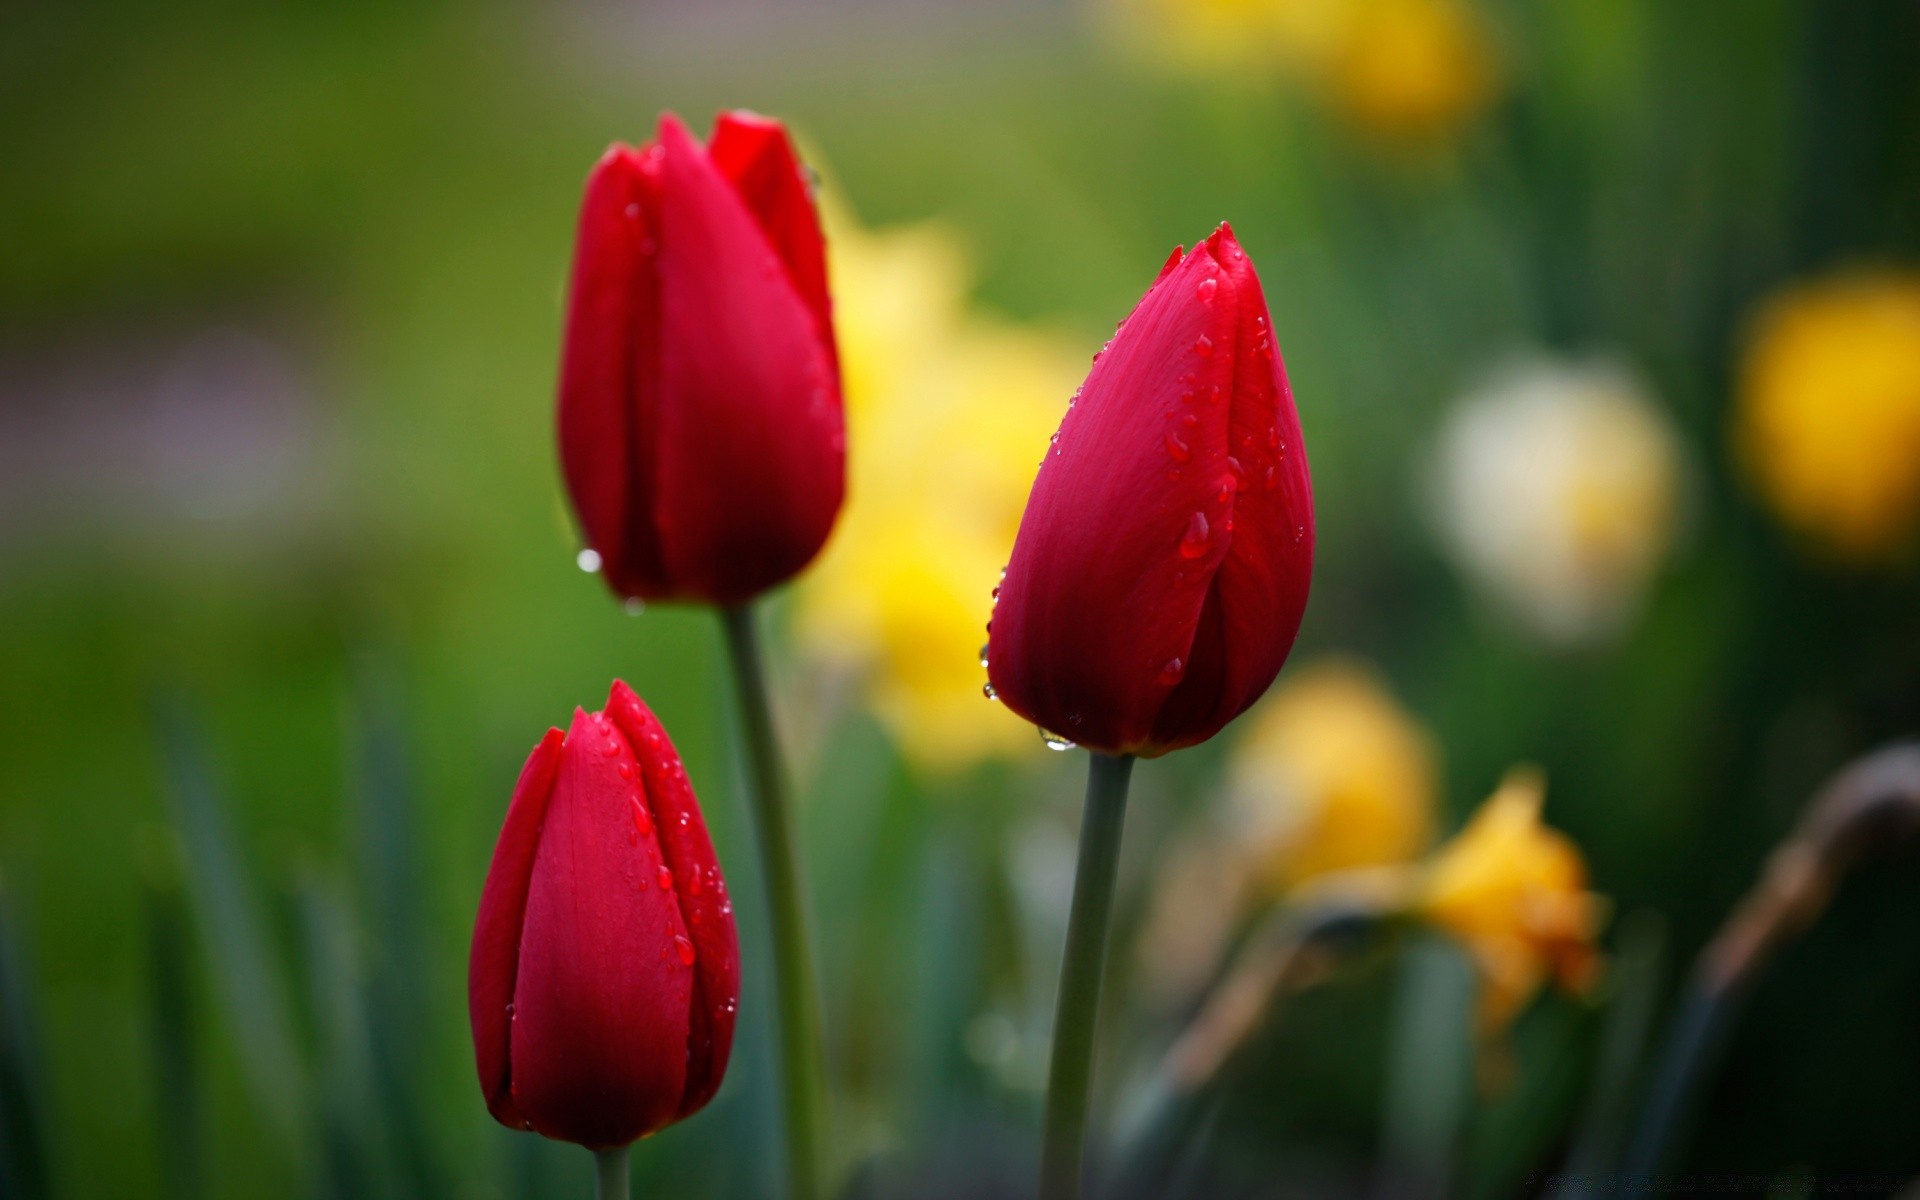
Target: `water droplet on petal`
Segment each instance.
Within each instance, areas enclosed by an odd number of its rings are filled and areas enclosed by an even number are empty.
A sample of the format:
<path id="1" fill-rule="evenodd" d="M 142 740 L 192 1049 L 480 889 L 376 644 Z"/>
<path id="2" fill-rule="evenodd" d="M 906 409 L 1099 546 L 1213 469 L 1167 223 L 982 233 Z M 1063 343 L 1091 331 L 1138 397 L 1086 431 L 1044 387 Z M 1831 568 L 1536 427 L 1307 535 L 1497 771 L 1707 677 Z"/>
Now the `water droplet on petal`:
<path id="1" fill-rule="evenodd" d="M 637 597 L 629 597 L 624 601 L 623 608 L 628 616 L 640 616 L 645 610 L 645 602 Z"/>
<path id="2" fill-rule="evenodd" d="M 699 896 L 704 888 L 701 871 L 696 870 L 688 877 L 687 892 L 688 896 Z"/>
<path id="3" fill-rule="evenodd" d="M 1210 277 L 1200 281 L 1196 289 L 1197 298 L 1203 302 L 1211 302 L 1217 290 L 1217 280 Z"/>
<path id="4" fill-rule="evenodd" d="M 989 667 L 990 651 L 990 644 L 983 644 L 980 649 L 978 657 L 979 664 L 983 669 Z"/>
<path id="5" fill-rule="evenodd" d="M 598 573 L 602 566 L 602 557 L 597 551 L 591 548 L 584 548 L 576 555 L 576 563 L 581 571 L 591 574 Z"/>
<path id="6" fill-rule="evenodd" d="M 1270 466 L 1265 469 L 1263 480 L 1265 490 L 1272 491 L 1278 486 L 1278 479 L 1277 468 Z"/>
<path id="7" fill-rule="evenodd" d="M 657 868 L 656 877 L 660 887 L 664 890 L 671 890 L 673 885 L 673 875 L 669 868 L 663 863 Z"/>
<path id="8" fill-rule="evenodd" d="M 653 828 L 652 819 L 645 805 L 636 799 L 633 804 L 634 812 L 634 824 L 639 833 L 644 836 L 651 835 Z"/>
<path id="9" fill-rule="evenodd" d="M 1200 335 L 1194 346 L 1194 352 L 1202 357 L 1209 357 L 1213 350 L 1213 341 L 1206 335 Z"/>
<path id="10" fill-rule="evenodd" d="M 989 700 L 997 700 L 997 693 L 991 682 L 983 685 L 982 692 L 983 696 Z"/>
<path id="11" fill-rule="evenodd" d="M 1209 524 L 1204 514 L 1196 511 L 1192 516 L 1187 529 L 1179 545 L 1179 552 L 1182 557 L 1190 559 L 1201 557 L 1206 551 L 1210 536 Z"/>
<path id="12" fill-rule="evenodd" d="M 692 942 L 684 936 L 675 934 L 674 941 L 675 948 L 681 964 L 691 966 L 695 960 L 695 950 Z"/>
<path id="13" fill-rule="evenodd" d="M 1164 435 L 1164 441 L 1168 454 L 1177 462 L 1183 463 L 1189 461 L 1191 454 L 1190 446 L 1174 432 L 1170 431 Z"/>
<path id="14" fill-rule="evenodd" d="M 1158 676 L 1160 684 L 1170 685 L 1178 683 L 1184 676 L 1185 666 L 1184 662 L 1180 657 L 1175 657 L 1167 662 L 1162 668 Z"/>
<path id="15" fill-rule="evenodd" d="M 1187 413 L 1182 415 L 1181 420 L 1181 424 L 1189 428 L 1196 427 L 1198 423 L 1198 417 L 1192 413 Z"/>
<path id="16" fill-rule="evenodd" d="M 1051 751 L 1062 752 L 1076 748 L 1076 743 L 1060 735 L 1040 728 L 1039 735 L 1045 746 Z"/>

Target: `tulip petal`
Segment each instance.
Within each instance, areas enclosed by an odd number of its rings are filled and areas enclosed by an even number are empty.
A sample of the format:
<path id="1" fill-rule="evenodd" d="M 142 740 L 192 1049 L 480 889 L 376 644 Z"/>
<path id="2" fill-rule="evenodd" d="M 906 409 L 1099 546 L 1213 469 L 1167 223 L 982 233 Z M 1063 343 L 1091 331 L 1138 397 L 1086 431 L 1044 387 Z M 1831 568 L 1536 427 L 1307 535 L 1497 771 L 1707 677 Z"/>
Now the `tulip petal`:
<path id="1" fill-rule="evenodd" d="M 669 114 L 661 120 L 660 391 L 653 437 L 673 454 L 656 456 L 655 514 L 663 563 L 681 595 L 724 604 L 743 600 L 792 575 L 819 551 L 837 515 L 844 487 L 844 429 L 832 360 L 809 309 L 756 220 L 730 182 L 678 121 Z"/>
<path id="2" fill-rule="evenodd" d="M 1314 548 L 1313 502 L 1303 437 L 1259 280 L 1228 226 L 1223 225 L 1204 244 L 1232 285 L 1230 294 L 1224 283 L 1215 303 L 1233 302 L 1236 344 L 1228 443 L 1236 487 L 1234 526 L 1225 557 L 1211 581 L 1207 605 L 1189 658 L 1187 675 L 1155 722 L 1154 740 L 1168 750 L 1206 738 L 1257 700 L 1271 683 L 1297 635 L 1307 598 Z"/>
<path id="3" fill-rule="evenodd" d="M 660 551 L 652 522 L 641 518 L 649 510 L 654 471 L 645 450 L 656 441 L 646 426 L 658 375 L 656 251 L 658 164 L 641 151 L 619 144 L 609 150 L 589 176 L 580 214 L 563 349 L 558 414 L 562 468 L 588 543 L 601 554 L 609 584 L 624 595 L 653 594 L 661 586 Z"/>
<path id="4" fill-rule="evenodd" d="M 824 244 L 812 190 L 786 129 L 780 122 L 749 112 L 734 109 L 720 114 L 707 151 L 720 172 L 729 179 L 783 264 L 791 281 L 814 316 L 817 335 L 838 368 L 833 333 Z"/>
<path id="5" fill-rule="evenodd" d="M 1236 488 L 1228 461 L 1230 395 L 1240 350 L 1233 333 L 1235 283 L 1202 245 L 1161 275 L 1096 362 L 1034 484 L 994 615 L 990 644 L 990 678 L 1007 706 L 1075 741 L 1103 750 L 1152 753 L 1153 718 L 1185 675 L 1213 576 L 1228 552 Z"/>
<path id="6" fill-rule="evenodd" d="M 529 884 L 517 977 L 512 1045 L 514 1102 L 538 1132 L 596 1148 L 623 1144 L 674 1120 L 684 1088 L 693 975 L 674 949 L 688 935 L 672 890 L 653 881 L 662 864 L 656 840 L 635 813 L 644 802 L 641 765 L 617 727 L 602 715 L 577 711 L 567 736 Z"/>
<path id="7" fill-rule="evenodd" d="M 638 753 L 663 859 L 673 877 L 674 891 L 692 948 L 694 984 L 691 1000 L 685 1087 L 676 1116 L 682 1119 L 707 1104 L 720 1084 L 729 1058 L 739 1001 L 739 951 L 731 901 L 700 810 L 680 758 L 657 718 L 624 682 L 615 681 L 605 711 Z"/>
<path id="8" fill-rule="evenodd" d="M 470 1015 L 481 1087 L 489 1110 L 497 1120 L 515 1129 L 531 1127 L 513 1101 L 509 1048 L 514 1016 L 514 997 L 527 897 L 535 854 L 561 757 L 563 732 L 552 728 L 529 756 L 517 782 L 482 893 L 469 962 Z"/>

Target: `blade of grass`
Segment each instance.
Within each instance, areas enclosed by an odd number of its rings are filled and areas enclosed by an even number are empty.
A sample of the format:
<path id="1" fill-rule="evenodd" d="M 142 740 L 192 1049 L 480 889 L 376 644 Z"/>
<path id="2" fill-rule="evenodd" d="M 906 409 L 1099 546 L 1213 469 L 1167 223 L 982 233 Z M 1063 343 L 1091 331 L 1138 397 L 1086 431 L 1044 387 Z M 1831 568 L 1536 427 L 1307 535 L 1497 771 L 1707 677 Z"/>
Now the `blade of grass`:
<path id="1" fill-rule="evenodd" d="M 205 1194 L 201 1119 L 203 1096 L 191 971 L 190 919 L 175 869 L 164 872 L 154 872 L 143 882 L 141 904 L 146 937 L 147 971 L 147 1031 L 153 1059 L 153 1086 L 161 1174 L 166 1195 L 184 1200 Z"/>
<path id="2" fill-rule="evenodd" d="M 1663 980 L 1666 936 L 1665 921 L 1657 913 L 1641 910 L 1620 923 L 1617 954 L 1609 972 L 1610 999 L 1592 1092 L 1555 1195 L 1558 1200 L 1586 1200 L 1605 1191 L 1604 1174 L 1617 1157 L 1625 1138 L 1640 1069 L 1647 1052 Z"/>
<path id="3" fill-rule="evenodd" d="M 264 919 L 243 869 L 232 831 L 201 740 L 179 701 L 163 701 L 157 719 L 173 818 L 185 852 L 189 893 L 204 934 L 203 942 L 227 1026 L 235 1040 L 246 1081 L 266 1121 L 303 1173 L 308 1159 L 305 1074 L 298 1050 L 285 983 L 274 965 Z"/>
<path id="4" fill-rule="evenodd" d="M 50 1175 L 45 1146 L 45 1091 L 39 1055 L 38 1024 L 33 1010 L 27 958 L 4 898 L 0 893 L 0 1186 L 0 1194 L 38 1200 L 51 1194 Z"/>
<path id="5" fill-rule="evenodd" d="M 337 888 L 309 877 L 300 882 L 295 897 L 308 1010 L 314 1023 L 313 1040 L 316 1051 L 317 1118 L 323 1145 L 327 1147 L 329 1191 L 343 1200 L 397 1195 L 406 1191 L 396 1178 L 386 1124 L 376 1098 L 376 1055 L 369 1031 L 363 966 L 351 912 Z"/>
<path id="6" fill-rule="evenodd" d="M 427 1109 L 419 1083 L 430 1076 L 426 1048 L 431 1044 L 425 1010 L 430 987 L 425 947 L 419 929 L 424 869 L 417 832 L 416 795 L 406 742 L 399 682 L 365 655 L 357 662 L 354 700 L 349 718 L 353 763 L 351 796 L 356 864 L 367 934 L 367 1011 L 375 1090 L 409 1194 L 422 1200 L 447 1195 L 446 1179 L 424 1118 Z"/>
<path id="7" fill-rule="evenodd" d="M 1455 945 L 1431 934 L 1410 941 L 1403 961 L 1401 985 L 1391 1035 L 1381 1157 L 1375 1195 L 1403 1200 L 1430 1200 L 1447 1194 L 1453 1174 L 1456 1143 L 1470 1106 L 1475 979 L 1472 965 Z"/>

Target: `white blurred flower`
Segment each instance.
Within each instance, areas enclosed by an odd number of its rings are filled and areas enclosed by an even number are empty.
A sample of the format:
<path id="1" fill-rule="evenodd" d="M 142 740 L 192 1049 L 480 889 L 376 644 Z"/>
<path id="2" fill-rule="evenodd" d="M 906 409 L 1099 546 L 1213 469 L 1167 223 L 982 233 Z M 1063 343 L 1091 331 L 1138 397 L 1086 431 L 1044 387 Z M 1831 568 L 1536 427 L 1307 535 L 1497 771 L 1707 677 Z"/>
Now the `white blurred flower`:
<path id="1" fill-rule="evenodd" d="M 1615 366 L 1534 359 L 1508 367 L 1459 402 L 1443 429 L 1438 448 L 1435 515 L 1445 547 L 1465 574 L 1542 639 L 1564 645 L 1591 642 L 1616 632 L 1638 611 L 1650 579 L 1672 545 L 1684 468 L 1678 435 L 1667 417 L 1631 374 Z"/>

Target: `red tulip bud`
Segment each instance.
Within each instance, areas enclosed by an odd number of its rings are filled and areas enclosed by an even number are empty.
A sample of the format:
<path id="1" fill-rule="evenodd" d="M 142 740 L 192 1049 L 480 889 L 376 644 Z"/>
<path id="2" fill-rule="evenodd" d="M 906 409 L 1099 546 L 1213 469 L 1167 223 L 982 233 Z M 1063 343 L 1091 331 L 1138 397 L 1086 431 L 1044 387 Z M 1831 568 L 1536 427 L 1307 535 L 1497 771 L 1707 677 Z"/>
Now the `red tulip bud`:
<path id="1" fill-rule="evenodd" d="M 614 592 L 626 597 L 733 605 L 797 574 L 822 547 L 841 505 L 844 486 L 843 414 L 821 235 L 809 186 L 782 125 L 738 111 L 720 116 L 711 144 L 703 148 L 671 113 L 661 118 L 657 140 L 639 149 L 616 144 L 589 175 L 580 217 L 559 389 L 559 439 L 565 479 L 587 540 Z"/>
<path id="2" fill-rule="evenodd" d="M 1225 224 L 1184 258 L 1179 250 L 1101 354 L 1065 417 L 1033 487 L 990 623 L 989 670 L 992 690 L 1009 708 L 1057 735 L 1097 751 L 1151 756 L 1208 739 L 1261 696 L 1291 649 L 1308 596 L 1314 537 L 1312 492 L 1300 429 L 1258 278 Z"/>
<path id="3" fill-rule="evenodd" d="M 490 1112 L 503 1124 L 598 1149 L 622 1145 L 700 1110 L 718 1089 L 730 1054 L 739 990 L 739 958 L 732 907 L 698 806 L 678 755 L 656 718 L 625 684 L 616 681 L 602 713 L 576 712 L 568 731 L 551 730 L 530 755 L 515 789 L 482 895 L 470 960 L 470 1015 L 480 1082 Z"/>

